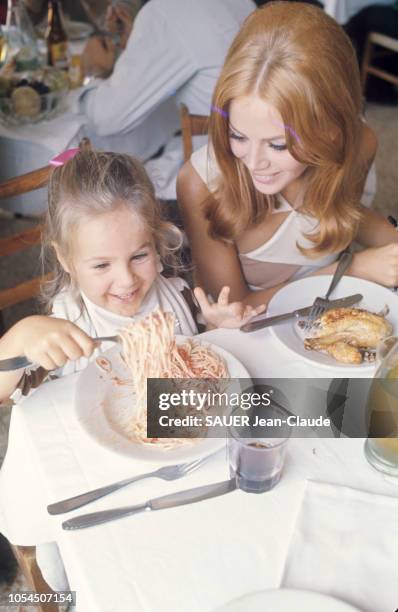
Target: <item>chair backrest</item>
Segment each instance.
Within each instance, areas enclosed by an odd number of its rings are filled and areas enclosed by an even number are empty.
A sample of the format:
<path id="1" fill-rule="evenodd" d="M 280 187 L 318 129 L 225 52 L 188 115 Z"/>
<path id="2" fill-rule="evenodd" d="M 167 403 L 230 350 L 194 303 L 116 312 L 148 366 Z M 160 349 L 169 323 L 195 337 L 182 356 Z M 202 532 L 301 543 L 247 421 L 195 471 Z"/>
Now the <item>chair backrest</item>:
<path id="1" fill-rule="evenodd" d="M 370 32 L 367 37 L 361 68 L 361 76 L 362 88 L 364 95 L 366 88 L 368 75 L 370 74 L 391 83 L 396 86 L 398 86 L 398 74 L 382 69 L 371 62 L 377 55 L 386 54 L 386 49 L 388 54 L 398 53 L 398 39 L 376 32 Z M 381 52 L 376 50 L 375 47 L 381 48 Z"/>
<path id="2" fill-rule="evenodd" d="M 190 114 L 186 105 L 182 104 L 180 108 L 180 119 L 183 142 L 184 161 L 188 161 L 192 155 L 193 149 L 193 144 L 192 137 L 198 135 L 204 135 L 208 133 L 208 126 L 209 118 L 208 116 L 196 115 Z"/>
<path id="3" fill-rule="evenodd" d="M 0 184 L 0 199 L 7 198 L 27 193 L 43 187 L 48 183 L 49 178 L 52 168 L 51 164 L 31 172 L 26 173 L 8 180 Z M 35 297 L 39 294 L 41 284 L 46 280 L 50 278 L 50 274 L 37 277 L 0 291 L 0 311 Z M 42 235 L 43 227 L 43 223 L 38 223 L 37 225 L 19 233 L 9 236 L 0 239 L 0 257 L 5 257 L 24 250 L 35 245 L 40 244 Z M 84 137 L 79 146 L 80 149 L 85 150 L 91 147 L 90 141 Z"/>

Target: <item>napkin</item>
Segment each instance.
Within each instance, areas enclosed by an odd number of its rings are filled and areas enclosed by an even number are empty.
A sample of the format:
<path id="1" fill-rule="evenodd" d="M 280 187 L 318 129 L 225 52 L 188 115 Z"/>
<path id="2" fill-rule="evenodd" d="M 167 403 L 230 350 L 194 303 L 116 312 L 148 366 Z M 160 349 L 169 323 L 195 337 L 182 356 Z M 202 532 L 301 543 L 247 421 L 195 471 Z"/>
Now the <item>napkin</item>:
<path id="1" fill-rule="evenodd" d="M 294 535 L 289 550 L 282 583 L 283 587 L 305 589 L 320 592 L 342 600 L 365 612 L 394 612 L 398 607 L 398 587 L 396 557 L 398 541 L 398 498 L 374 494 L 344 486 L 308 481 Z"/>

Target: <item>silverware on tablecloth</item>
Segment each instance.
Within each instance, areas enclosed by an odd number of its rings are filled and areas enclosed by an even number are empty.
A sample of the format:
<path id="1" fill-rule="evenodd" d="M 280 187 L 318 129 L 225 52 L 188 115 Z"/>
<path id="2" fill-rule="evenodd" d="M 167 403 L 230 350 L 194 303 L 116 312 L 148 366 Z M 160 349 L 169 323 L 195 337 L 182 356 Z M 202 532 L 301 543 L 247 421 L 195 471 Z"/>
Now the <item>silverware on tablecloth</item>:
<path id="1" fill-rule="evenodd" d="M 34 364 L 24 356 L 18 356 L 14 357 L 0 360 L 0 371 L 12 371 L 25 368 Z M 96 342 L 120 342 L 120 336 L 115 335 L 113 336 L 109 336 L 94 338 L 92 339 Z"/>
<path id="2" fill-rule="evenodd" d="M 103 497 L 128 485 L 147 478 L 159 478 L 170 481 L 178 479 L 189 474 L 200 467 L 218 452 L 218 449 L 216 452 L 201 458 L 192 461 L 174 465 L 170 465 L 164 466 L 156 470 L 119 481 L 61 501 L 48 505 L 46 510 L 52 515 L 65 513 L 83 506 Z"/>
<path id="3" fill-rule="evenodd" d="M 136 514 L 145 511 L 154 511 L 194 503 L 218 496 L 223 495 L 236 489 L 236 481 L 234 477 L 232 479 L 208 485 L 197 487 L 149 500 L 142 504 L 132 506 L 128 506 L 76 516 L 62 523 L 63 530 L 72 530 L 81 529 L 115 520 L 127 516 Z"/>
<path id="4" fill-rule="evenodd" d="M 312 306 L 308 306 L 288 313 L 268 317 L 250 322 L 244 325 L 240 329 L 244 332 L 252 332 L 267 327 L 282 323 L 290 319 L 304 317 L 310 314 Z M 359 302 L 363 297 L 360 293 L 347 297 L 334 300 L 330 300 L 328 308 L 350 307 Z"/>
<path id="5" fill-rule="evenodd" d="M 309 333 L 315 321 L 324 314 L 324 312 L 330 308 L 330 302 L 329 297 L 340 281 L 353 259 L 353 254 L 347 250 L 341 256 L 333 276 L 329 287 L 324 297 L 316 297 L 305 324 L 304 330 Z"/>

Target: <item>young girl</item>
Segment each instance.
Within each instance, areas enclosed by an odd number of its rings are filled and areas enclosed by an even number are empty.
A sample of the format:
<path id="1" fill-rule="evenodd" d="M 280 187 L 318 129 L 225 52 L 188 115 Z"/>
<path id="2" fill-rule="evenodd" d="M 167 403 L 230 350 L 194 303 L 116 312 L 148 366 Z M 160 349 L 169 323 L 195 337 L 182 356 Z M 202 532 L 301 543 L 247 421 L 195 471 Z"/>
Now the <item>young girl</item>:
<path id="1" fill-rule="evenodd" d="M 172 263 L 181 244 L 181 234 L 176 227 L 162 219 L 152 185 L 141 165 L 130 156 L 90 151 L 77 153 L 73 159 L 53 171 L 49 185 L 49 200 L 44 243 L 44 258 L 53 270 L 53 279 L 45 289 L 46 304 L 52 316 L 31 316 L 20 321 L 0 339 L 0 359 L 24 354 L 35 365 L 33 370 L 0 373 L 0 398 L 10 397 L 18 384 L 24 394 L 33 386 L 37 386 L 49 372 L 61 368 L 56 374 L 66 374 L 82 369 L 98 348 L 95 338 L 114 334 L 136 317 L 143 317 L 157 307 L 176 314 L 176 334 L 192 335 L 198 330 L 187 302 L 192 301 L 187 283 L 178 278 L 165 278 L 162 274 L 162 262 Z M 216 304 L 210 305 L 201 290 L 196 293 L 207 321 L 214 326 L 236 327 L 261 312 L 262 308 L 244 308 L 239 304 L 228 304 L 228 289 L 223 289 Z"/>
<path id="2" fill-rule="evenodd" d="M 210 147 L 195 152 L 179 174 L 178 197 L 200 282 L 209 293 L 216 295 L 224 284 L 230 286 L 232 299 L 255 305 L 269 301 L 273 294 L 286 283 L 309 274 L 332 273 L 339 253 L 355 239 L 366 249 L 356 254 L 348 273 L 389 286 L 398 284 L 398 234 L 380 215 L 361 206 L 360 201 L 366 177 L 376 149 L 376 138 L 361 118 L 362 100 L 358 68 L 353 47 L 341 27 L 321 10 L 308 4 L 277 2 L 268 4 L 249 16 L 231 46 L 214 93 L 210 121 Z"/>

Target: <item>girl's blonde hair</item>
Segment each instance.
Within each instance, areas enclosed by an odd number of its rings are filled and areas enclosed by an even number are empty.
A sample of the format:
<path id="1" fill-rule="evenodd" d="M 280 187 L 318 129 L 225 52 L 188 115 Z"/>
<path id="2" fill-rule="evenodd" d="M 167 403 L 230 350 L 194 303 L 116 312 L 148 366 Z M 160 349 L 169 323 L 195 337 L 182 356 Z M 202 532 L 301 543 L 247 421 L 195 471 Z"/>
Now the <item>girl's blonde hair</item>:
<path id="1" fill-rule="evenodd" d="M 243 162 L 233 156 L 230 148 L 228 115 L 231 101 L 242 96 L 256 95 L 279 110 L 284 125 L 287 148 L 296 160 L 309 166 L 305 171 L 306 189 L 302 210 L 319 220 L 317 231 L 308 236 L 314 246 L 305 252 L 314 258 L 321 252 L 337 252 L 346 247 L 354 237 L 361 216 L 359 199 L 362 182 L 366 173 L 365 164 L 360 155 L 362 129 L 360 116 L 362 101 L 358 68 L 355 52 L 348 38 L 340 26 L 319 8 L 305 3 L 273 2 L 254 12 L 247 18 L 229 50 L 213 96 L 210 124 L 210 137 L 221 173 L 218 187 L 212 199 L 205 203 L 206 216 L 210 222 L 210 233 L 213 237 L 229 241 L 233 240 L 244 230 L 263 221 L 273 205 L 277 206 L 274 196 L 263 195 L 255 189 L 249 173 Z"/>
<path id="2" fill-rule="evenodd" d="M 42 251 L 42 262 L 44 269 L 53 273 L 53 279 L 42 287 L 42 299 L 48 310 L 55 296 L 64 289 L 71 289 L 77 299 L 79 295 L 78 287 L 74 285 L 73 279 L 62 267 L 57 257 L 55 245 L 63 259 L 68 263 L 72 261 L 74 232 L 80 224 L 98 215 L 111 212 L 125 206 L 140 218 L 152 234 L 158 254 L 163 262 L 174 269 L 178 267 L 177 252 L 182 244 L 182 236 L 177 227 L 163 219 L 162 212 L 151 182 L 141 163 L 129 155 L 94 151 L 80 151 L 64 165 L 54 169 L 50 178 L 48 190 L 48 205 Z"/>

